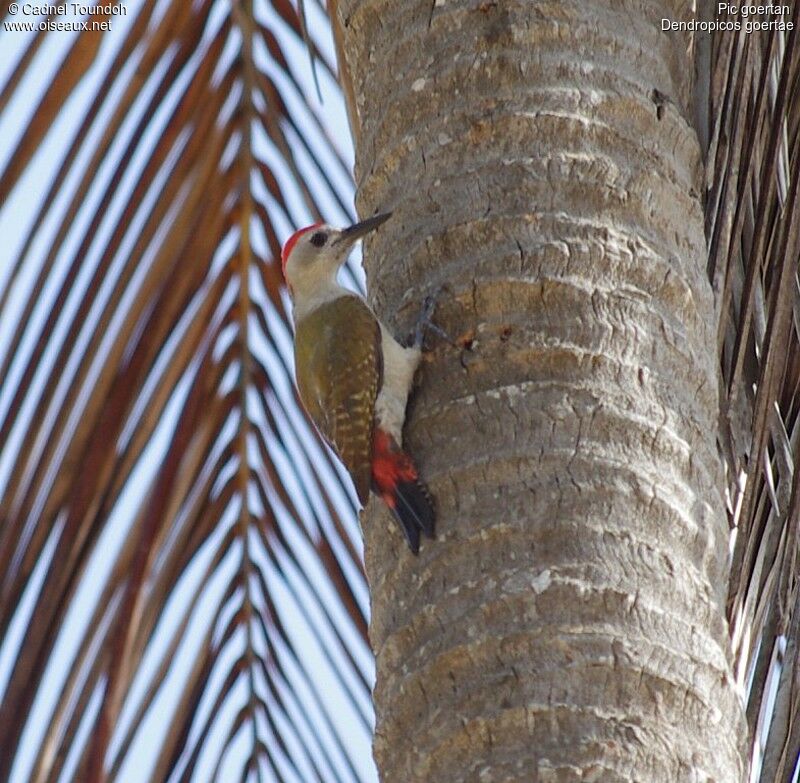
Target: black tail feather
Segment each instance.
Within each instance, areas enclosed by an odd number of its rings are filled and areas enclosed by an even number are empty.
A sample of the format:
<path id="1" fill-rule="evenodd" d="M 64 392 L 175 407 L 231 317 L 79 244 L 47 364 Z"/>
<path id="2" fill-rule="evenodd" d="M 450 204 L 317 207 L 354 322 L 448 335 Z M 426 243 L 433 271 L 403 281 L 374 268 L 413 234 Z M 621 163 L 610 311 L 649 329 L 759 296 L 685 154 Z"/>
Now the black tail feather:
<path id="1" fill-rule="evenodd" d="M 420 532 L 424 533 L 428 538 L 434 538 L 435 518 L 435 512 L 432 500 L 428 491 L 424 484 L 418 480 L 402 481 L 397 484 L 394 495 L 394 506 L 392 510 L 395 516 L 402 526 L 410 548 L 414 554 L 418 554 L 420 539 Z"/>

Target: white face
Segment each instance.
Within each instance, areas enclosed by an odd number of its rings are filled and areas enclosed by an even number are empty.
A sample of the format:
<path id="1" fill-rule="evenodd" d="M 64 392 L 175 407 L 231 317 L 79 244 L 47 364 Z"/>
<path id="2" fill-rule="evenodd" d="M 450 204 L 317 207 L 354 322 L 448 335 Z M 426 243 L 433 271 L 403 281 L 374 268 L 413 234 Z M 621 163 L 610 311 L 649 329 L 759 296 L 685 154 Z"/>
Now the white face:
<path id="1" fill-rule="evenodd" d="M 317 289 L 322 285 L 334 284 L 339 269 L 346 260 L 351 249 L 357 240 L 375 229 L 388 219 L 390 213 L 383 213 L 343 229 L 324 224 L 309 229 L 300 234 L 290 252 L 286 262 L 285 275 L 293 296 L 302 296 L 304 292 Z"/>
<path id="2" fill-rule="evenodd" d="M 335 276 L 347 257 L 352 244 L 335 241 L 341 237 L 341 231 L 327 224 L 323 224 L 307 231 L 299 237 L 287 260 L 285 272 L 290 287 L 295 290 L 305 282 L 315 279 L 328 279 Z"/>

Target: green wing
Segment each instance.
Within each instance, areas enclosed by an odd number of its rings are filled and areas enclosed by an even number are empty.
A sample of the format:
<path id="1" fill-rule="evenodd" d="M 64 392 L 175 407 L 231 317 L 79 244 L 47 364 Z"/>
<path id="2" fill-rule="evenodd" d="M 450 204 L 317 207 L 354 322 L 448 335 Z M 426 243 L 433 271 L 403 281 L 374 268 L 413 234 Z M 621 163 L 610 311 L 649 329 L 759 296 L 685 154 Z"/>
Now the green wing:
<path id="1" fill-rule="evenodd" d="M 322 305 L 303 318 L 297 326 L 295 340 L 296 375 L 300 396 L 308 413 L 322 434 L 338 455 L 352 477 L 360 502 L 366 503 L 371 483 L 372 444 L 375 403 L 382 380 L 381 332 L 379 323 L 361 298 L 348 295 Z"/>

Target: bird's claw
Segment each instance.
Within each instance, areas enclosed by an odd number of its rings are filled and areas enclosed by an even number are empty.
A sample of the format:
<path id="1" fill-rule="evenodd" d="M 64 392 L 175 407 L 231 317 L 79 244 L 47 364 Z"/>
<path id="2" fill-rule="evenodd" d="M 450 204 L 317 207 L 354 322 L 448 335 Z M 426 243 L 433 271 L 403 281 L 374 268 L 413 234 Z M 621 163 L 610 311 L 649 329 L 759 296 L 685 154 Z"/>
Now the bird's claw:
<path id="1" fill-rule="evenodd" d="M 413 347 L 422 348 L 425 333 L 429 330 L 433 332 L 452 345 L 455 345 L 447 333 L 432 321 L 432 317 L 435 310 L 438 298 L 444 286 L 440 286 L 431 294 L 425 297 L 422 309 L 418 318 L 413 337 Z"/>

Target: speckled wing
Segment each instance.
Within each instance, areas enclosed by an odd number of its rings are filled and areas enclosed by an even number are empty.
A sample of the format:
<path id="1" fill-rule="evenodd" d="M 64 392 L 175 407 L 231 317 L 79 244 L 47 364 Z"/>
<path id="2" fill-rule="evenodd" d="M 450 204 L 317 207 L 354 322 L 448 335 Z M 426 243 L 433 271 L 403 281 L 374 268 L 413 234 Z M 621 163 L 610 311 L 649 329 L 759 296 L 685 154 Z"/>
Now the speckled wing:
<path id="1" fill-rule="evenodd" d="M 348 295 L 321 305 L 300 321 L 296 328 L 295 343 L 296 374 L 300 396 L 311 418 L 343 462 L 352 477 L 360 502 L 366 504 L 371 483 L 372 444 L 375 403 L 382 380 L 381 332 L 379 323 L 361 298 Z"/>

